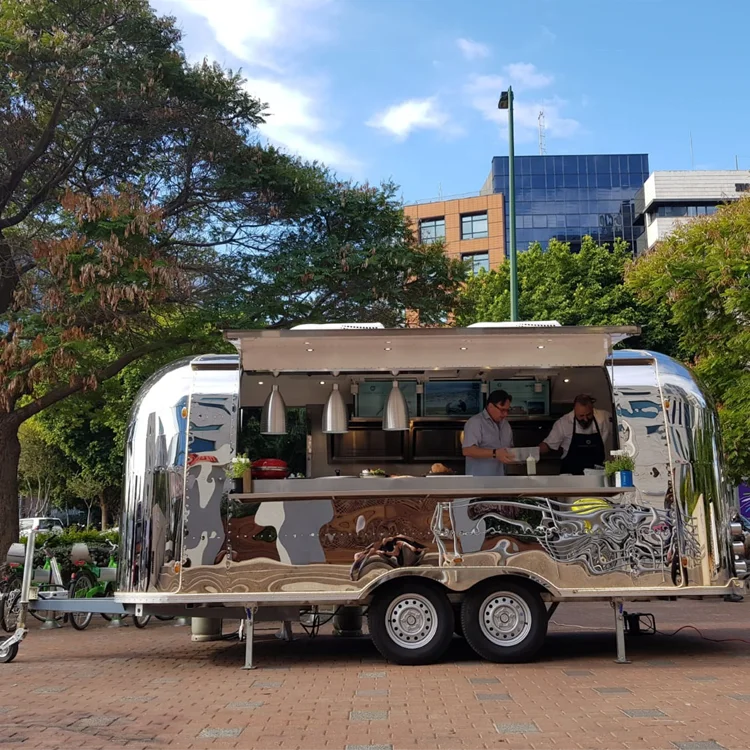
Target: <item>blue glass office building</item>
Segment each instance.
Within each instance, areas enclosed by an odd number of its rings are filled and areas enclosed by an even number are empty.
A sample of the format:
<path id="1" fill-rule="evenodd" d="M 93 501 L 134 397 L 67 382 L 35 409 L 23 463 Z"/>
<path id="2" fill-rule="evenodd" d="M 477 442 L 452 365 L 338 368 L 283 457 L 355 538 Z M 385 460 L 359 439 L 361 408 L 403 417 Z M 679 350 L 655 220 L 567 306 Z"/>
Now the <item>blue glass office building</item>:
<path id="1" fill-rule="evenodd" d="M 551 156 L 515 156 L 516 204 L 516 245 L 520 252 L 536 241 L 545 247 L 552 237 L 569 243 L 573 249 L 579 249 L 583 235 L 589 235 L 599 242 L 612 243 L 615 238 L 623 238 L 635 250 L 636 240 L 643 230 L 642 226 L 634 226 L 634 196 L 642 187 L 649 174 L 647 154 L 615 154 L 607 155 Z M 492 158 L 492 171 L 481 193 L 509 194 L 508 156 Z M 508 202 L 506 198 L 506 228 L 508 224 Z M 509 244 L 506 230 L 506 249 Z"/>

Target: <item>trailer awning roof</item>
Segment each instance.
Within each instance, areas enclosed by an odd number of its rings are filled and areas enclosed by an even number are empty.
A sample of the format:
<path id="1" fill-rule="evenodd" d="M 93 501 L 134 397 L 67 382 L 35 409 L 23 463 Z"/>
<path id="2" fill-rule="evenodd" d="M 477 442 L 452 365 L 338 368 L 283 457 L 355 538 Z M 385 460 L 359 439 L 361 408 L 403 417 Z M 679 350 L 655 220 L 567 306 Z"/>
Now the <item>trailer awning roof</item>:
<path id="1" fill-rule="evenodd" d="M 268 330 L 226 331 L 223 336 L 239 349 L 243 370 L 259 372 L 382 372 L 452 370 L 472 368 L 483 369 L 546 368 L 585 366 L 602 366 L 612 350 L 613 345 L 640 332 L 638 327 L 550 327 L 527 328 L 434 328 L 347 330 Z"/>

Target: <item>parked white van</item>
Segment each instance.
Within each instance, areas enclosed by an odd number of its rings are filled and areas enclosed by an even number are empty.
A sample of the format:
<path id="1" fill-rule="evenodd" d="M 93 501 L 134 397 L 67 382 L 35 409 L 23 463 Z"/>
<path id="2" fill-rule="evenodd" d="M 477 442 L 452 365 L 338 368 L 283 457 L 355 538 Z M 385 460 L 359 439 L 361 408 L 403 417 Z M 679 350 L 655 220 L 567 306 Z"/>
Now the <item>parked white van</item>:
<path id="1" fill-rule="evenodd" d="M 32 528 L 36 528 L 39 532 L 43 533 L 62 534 L 64 529 L 61 519 L 50 517 L 32 517 L 30 518 L 22 518 L 19 522 L 19 530 L 21 536 L 25 536 Z"/>

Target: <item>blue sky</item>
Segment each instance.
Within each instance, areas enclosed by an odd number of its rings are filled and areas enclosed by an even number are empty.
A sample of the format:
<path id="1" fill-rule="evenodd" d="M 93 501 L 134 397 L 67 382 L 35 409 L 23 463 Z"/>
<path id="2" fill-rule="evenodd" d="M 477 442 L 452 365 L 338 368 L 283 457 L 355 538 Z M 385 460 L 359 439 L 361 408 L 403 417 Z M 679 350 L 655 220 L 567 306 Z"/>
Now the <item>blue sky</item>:
<path id="1" fill-rule="evenodd" d="M 377 183 L 390 178 L 400 185 L 405 202 L 477 192 L 489 172 L 491 156 L 507 154 L 507 114 L 496 109 L 498 93 L 511 82 L 516 94 L 516 154 L 538 154 L 538 112 L 545 110 L 547 154 L 647 152 L 653 169 L 733 169 L 738 155 L 740 168 L 750 169 L 748 76 L 745 72 L 750 5 L 739 2 L 706 4 L 697 0 L 429 0 L 151 0 L 156 11 L 175 15 L 184 33 L 184 46 L 190 59 L 210 58 L 244 73 L 249 90 L 270 105 L 263 136 L 292 153 L 325 162 L 342 176 Z"/>

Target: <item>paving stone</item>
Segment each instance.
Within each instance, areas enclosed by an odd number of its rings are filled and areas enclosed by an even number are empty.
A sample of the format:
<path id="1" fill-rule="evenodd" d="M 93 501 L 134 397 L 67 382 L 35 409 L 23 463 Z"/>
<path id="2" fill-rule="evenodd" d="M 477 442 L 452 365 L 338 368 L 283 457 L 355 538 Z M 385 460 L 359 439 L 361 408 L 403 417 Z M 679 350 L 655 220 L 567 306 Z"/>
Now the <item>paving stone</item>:
<path id="1" fill-rule="evenodd" d="M 390 691 L 385 689 L 375 689 L 373 690 L 357 690 L 355 694 L 358 697 L 388 697 Z"/>
<path id="2" fill-rule="evenodd" d="M 387 673 L 384 671 L 364 671 L 359 673 L 359 678 L 370 678 L 374 679 L 379 678 L 385 678 Z"/>
<path id="3" fill-rule="evenodd" d="M 116 721 L 118 717 L 114 716 L 90 716 L 81 719 L 75 723 L 77 727 L 107 727 Z"/>
<path id="4" fill-rule="evenodd" d="M 144 703 L 151 702 L 155 698 L 152 696 L 128 696 L 121 698 L 121 702 L 132 703 Z"/>
<path id="5" fill-rule="evenodd" d="M 727 698 L 728 697 L 734 700 L 742 702 L 750 702 L 750 694 L 728 694 Z"/>
<path id="6" fill-rule="evenodd" d="M 476 685 L 500 684 L 500 679 L 492 677 L 494 678 L 469 678 L 469 683 Z"/>
<path id="7" fill-rule="evenodd" d="M 675 742 L 672 743 L 680 750 L 726 750 L 726 748 L 712 740 L 706 741 L 697 741 Z"/>
<path id="8" fill-rule="evenodd" d="M 226 707 L 230 709 L 255 709 L 263 706 L 265 702 L 259 701 L 247 701 L 243 702 L 241 701 L 239 702 L 233 702 L 229 703 Z"/>
<path id="9" fill-rule="evenodd" d="M 632 691 L 626 688 L 622 687 L 603 687 L 601 688 L 593 688 L 596 692 L 602 695 L 613 694 L 631 694 Z"/>
<path id="10" fill-rule="evenodd" d="M 388 719 L 389 713 L 387 710 L 375 710 L 371 711 L 361 710 L 352 710 L 349 715 L 349 720 L 353 722 L 378 721 L 383 721 Z"/>
<path id="11" fill-rule="evenodd" d="M 346 745 L 344 750 L 393 750 L 393 745 L 389 744 L 380 744 L 376 745 Z"/>
<path id="12" fill-rule="evenodd" d="M 242 728 L 222 728 L 218 729 L 209 728 L 202 730 L 198 736 L 200 738 L 214 739 L 238 737 L 242 732 Z"/>
<path id="13" fill-rule="evenodd" d="M 479 693 L 474 696 L 480 701 L 512 701 L 511 695 L 504 693 Z"/>
<path id="14" fill-rule="evenodd" d="M 42 687 L 38 688 L 33 691 L 36 694 L 56 694 L 65 692 L 68 689 L 65 687 L 51 687 Z"/>
<path id="15" fill-rule="evenodd" d="M 718 678 L 711 676 L 694 676 L 689 678 L 689 680 L 695 682 L 714 682 L 718 680 Z"/>
<path id="16" fill-rule="evenodd" d="M 279 688 L 283 686 L 283 682 L 275 681 L 257 681 L 257 680 L 252 683 L 252 687 L 259 688 Z"/>
<path id="17" fill-rule="evenodd" d="M 641 663 L 648 666 L 656 666 L 654 667 L 663 666 L 674 666 L 677 664 L 673 660 L 665 659 L 654 659 L 652 660 L 647 660 Z"/>
<path id="18" fill-rule="evenodd" d="M 152 684 L 175 684 L 179 682 L 178 678 L 167 677 L 163 677 L 152 680 Z"/>
<path id="19" fill-rule="evenodd" d="M 563 670 L 563 673 L 568 676 L 575 677 L 593 676 L 593 672 L 589 670 L 581 670 L 571 669 L 569 670 Z"/>
<path id="20" fill-rule="evenodd" d="M 520 734 L 537 733 L 540 731 L 536 724 L 532 722 L 533 723 L 501 723 L 495 725 L 496 731 L 501 734 Z"/>
<path id="21" fill-rule="evenodd" d="M 631 718 L 663 718 L 668 715 L 657 709 L 628 709 L 623 711 L 624 714 Z"/>

